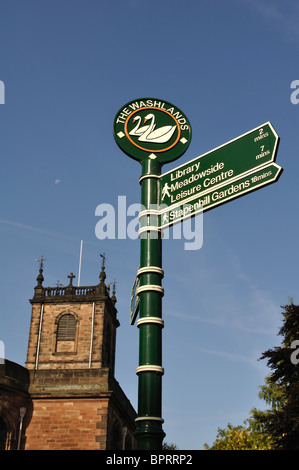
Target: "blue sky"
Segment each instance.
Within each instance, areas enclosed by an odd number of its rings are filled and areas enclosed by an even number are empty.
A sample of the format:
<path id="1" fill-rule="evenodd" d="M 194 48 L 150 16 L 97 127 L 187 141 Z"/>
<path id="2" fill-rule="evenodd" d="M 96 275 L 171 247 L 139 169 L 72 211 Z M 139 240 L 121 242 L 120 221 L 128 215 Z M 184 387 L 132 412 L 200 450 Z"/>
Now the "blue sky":
<path id="1" fill-rule="evenodd" d="M 143 97 L 156 97 L 173 103 L 187 115 L 192 125 L 192 141 L 186 153 L 178 161 L 163 166 L 165 172 L 270 121 L 281 139 L 276 162 L 285 169 L 279 182 L 207 212 L 203 217 L 203 247 L 196 251 L 184 251 L 184 240 L 164 240 L 163 245 L 164 290 L 163 315 L 165 326 L 163 333 L 163 415 L 167 442 L 173 442 L 181 449 L 202 449 L 205 442 L 212 443 L 219 427 L 242 424 L 253 407 L 265 408 L 257 394 L 269 370 L 259 358 L 263 351 L 281 343 L 277 333 L 281 323 L 281 308 L 291 296 L 298 303 L 298 199 L 297 195 L 299 132 L 299 106 L 291 103 L 291 82 L 298 79 L 299 22 L 299 2 L 294 0 L 226 0 L 197 1 L 89 0 L 1 1 L 0 8 L 0 79 L 5 85 L 5 104 L 0 105 L 1 208 L 0 212 L 1 256 L 0 284 L 1 290 L 0 340 L 4 341 L 6 357 L 21 364 L 25 363 L 31 310 L 28 299 L 32 297 L 38 271 L 37 257 L 45 255 L 44 286 L 66 283 L 71 270 L 78 276 L 80 241 L 83 240 L 81 285 L 93 285 L 98 282 L 101 260 L 99 254 L 105 251 L 107 259 L 107 283 L 116 279 L 119 326 L 117 341 L 116 378 L 133 404 L 137 408 L 138 329 L 129 322 L 131 290 L 139 264 L 139 240 L 99 240 L 95 235 L 95 209 L 100 203 L 112 204 L 117 212 L 118 196 L 126 196 L 127 205 L 140 202 L 140 165 L 120 151 L 113 139 L 112 126 L 115 114 L 126 102 Z"/>

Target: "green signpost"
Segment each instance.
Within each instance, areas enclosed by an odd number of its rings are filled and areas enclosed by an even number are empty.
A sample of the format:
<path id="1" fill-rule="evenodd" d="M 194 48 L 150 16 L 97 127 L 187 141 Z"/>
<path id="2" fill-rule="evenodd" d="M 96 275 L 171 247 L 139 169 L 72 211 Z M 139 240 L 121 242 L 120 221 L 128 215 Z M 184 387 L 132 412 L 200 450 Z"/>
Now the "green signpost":
<path id="1" fill-rule="evenodd" d="M 209 152 L 162 175 L 161 170 L 163 164 L 171 162 L 182 156 L 190 144 L 192 132 L 189 120 L 181 110 L 169 102 L 153 98 L 144 98 L 129 102 L 121 108 L 115 116 L 113 130 L 116 142 L 123 152 L 141 163 L 142 169 L 140 180 L 142 210 L 139 215 L 140 264 L 131 294 L 131 325 L 135 322 L 138 315 L 137 325 L 139 329 L 139 365 L 136 371 L 138 378 L 138 412 L 135 435 L 138 450 L 161 450 L 164 437 L 162 411 L 162 378 L 164 371 L 162 364 L 162 331 L 164 324 L 162 317 L 162 299 L 164 292 L 162 281 L 164 274 L 162 267 L 162 229 L 193 216 L 202 211 L 210 209 L 266 185 L 277 181 L 283 169 L 273 162 L 277 152 L 279 137 L 269 122 Z"/>
<path id="2" fill-rule="evenodd" d="M 162 331 L 164 324 L 162 317 L 162 299 L 164 292 L 162 285 L 163 272 L 162 267 L 162 249 L 161 230 L 158 225 L 158 218 L 152 216 L 157 214 L 157 209 L 159 197 L 159 180 L 162 164 L 173 161 L 181 156 L 187 149 L 191 140 L 191 126 L 187 118 L 182 111 L 170 103 L 162 100 L 150 98 L 143 98 L 128 103 L 119 110 L 114 120 L 114 137 L 118 145 L 126 154 L 140 162 L 142 166 L 142 174 L 140 178 L 141 192 L 141 203 L 144 210 L 139 214 L 140 226 L 139 232 L 140 244 L 140 267 L 137 274 L 138 280 L 134 295 L 138 295 L 139 318 L 137 324 L 139 331 L 139 365 L 136 371 L 138 375 L 138 416 L 136 420 L 136 437 L 138 449 L 149 450 L 160 450 L 165 433 L 162 428 L 163 421 L 162 414 L 162 378 L 164 371 L 162 364 Z M 130 318 L 133 324 L 136 311 L 133 307 L 134 313 Z"/>

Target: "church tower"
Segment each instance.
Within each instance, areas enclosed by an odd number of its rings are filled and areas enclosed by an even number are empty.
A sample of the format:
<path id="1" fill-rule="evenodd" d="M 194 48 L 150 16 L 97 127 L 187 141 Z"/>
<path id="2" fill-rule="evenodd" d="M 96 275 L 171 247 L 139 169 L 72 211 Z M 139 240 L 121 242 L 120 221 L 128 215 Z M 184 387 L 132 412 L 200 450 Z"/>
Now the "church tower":
<path id="1" fill-rule="evenodd" d="M 116 333 L 119 324 L 116 307 L 115 284 L 110 297 L 110 287 L 105 284 L 105 261 L 103 257 L 99 284 L 94 286 L 75 287 L 74 282 L 75 277 L 72 272 L 68 277 L 70 283 L 65 287 L 43 287 L 43 260 L 41 263 L 33 298 L 31 300 L 32 312 L 26 366 L 30 375 L 29 393 L 32 401 L 32 408 L 26 416 L 26 427 L 24 445 L 24 449 L 58 449 L 111 450 L 135 448 L 134 435 L 136 413 L 114 377 Z"/>

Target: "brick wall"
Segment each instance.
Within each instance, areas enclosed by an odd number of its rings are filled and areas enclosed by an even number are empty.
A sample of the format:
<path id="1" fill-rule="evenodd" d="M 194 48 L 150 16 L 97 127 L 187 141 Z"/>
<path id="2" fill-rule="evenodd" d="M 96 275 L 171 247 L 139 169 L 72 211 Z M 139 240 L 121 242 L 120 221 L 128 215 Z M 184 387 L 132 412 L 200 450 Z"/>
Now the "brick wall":
<path id="1" fill-rule="evenodd" d="M 32 450 L 36 449 L 45 450 L 69 449 L 88 450 L 122 449 L 125 441 L 128 448 L 134 448 L 135 413 L 134 409 L 108 367 L 100 369 L 69 369 L 35 370 L 30 371 L 30 382 L 29 391 L 32 402 L 31 410 L 26 414 L 25 449 Z"/>
<path id="2" fill-rule="evenodd" d="M 107 437 L 107 422 L 109 399 L 105 398 L 99 399 L 75 398 L 63 399 L 39 399 L 34 401 L 33 415 L 26 436 L 26 450 L 105 450 Z"/>

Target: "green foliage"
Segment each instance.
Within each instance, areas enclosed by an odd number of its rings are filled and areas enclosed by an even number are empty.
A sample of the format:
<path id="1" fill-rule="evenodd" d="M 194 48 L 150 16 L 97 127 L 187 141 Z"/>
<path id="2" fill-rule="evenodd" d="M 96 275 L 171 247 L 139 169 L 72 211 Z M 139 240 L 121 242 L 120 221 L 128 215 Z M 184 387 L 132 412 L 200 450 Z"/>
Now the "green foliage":
<path id="1" fill-rule="evenodd" d="M 222 429 L 218 428 L 217 438 L 210 448 L 207 443 L 204 446 L 205 450 L 268 450 L 272 448 L 272 442 L 270 437 L 255 429 L 248 420 L 244 422 L 244 426 L 233 426 L 229 423 L 226 429 Z"/>
<path id="2" fill-rule="evenodd" d="M 264 352 L 261 359 L 267 359 L 267 365 L 271 368 L 272 372 L 267 379 L 268 387 L 265 392 L 271 393 L 275 392 L 275 405 L 268 412 L 262 413 L 254 412 L 254 418 L 267 434 L 271 435 L 276 449 L 293 450 L 299 450 L 299 402 L 298 398 L 299 390 L 299 367 L 291 361 L 291 356 L 293 352 L 292 342 L 299 339 L 299 307 L 292 302 L 284 307 L 283 316 L 283 324 L 278 333 L 283 337 L 281 346 L 270 349 Z M 267 398 L 267 393 L 264 393 L 263 399 Z"/>
<path id="3" fill-rule="evenodd" d="M 299 365 L 290 359 L 294 351 L 292 343 L 299 340 L 299 308 L 291 298 L 289 304 L 284 307 L 283 316 L 283 324 L 278 333 L 283 339 L 280 347 L 267 350 L 262 354 L 261 359 L 267 359 L 267 364 L 272 373 L 265 380 L 265 384 L 260 387 L 259 397 L 268 405 L 268 409 L 262 411 L 255 408 L 251 410 L 249 419 L 244 422 L 244 426 L 234 426 L 230 424 L 224 429 L 219 428 L 216 439 L 211 448 L 205 443 L 205 450 L 267 450 L 272 449 L 299 450 Z"/>
<path id="4" fill-rule="evenodd" d="M 169 445 L 167 442 L 163 442 L 162 446 L 162 450 L 178 450 L 178 446 L 177 448 L 176 444 L 170 443 Z"/>

